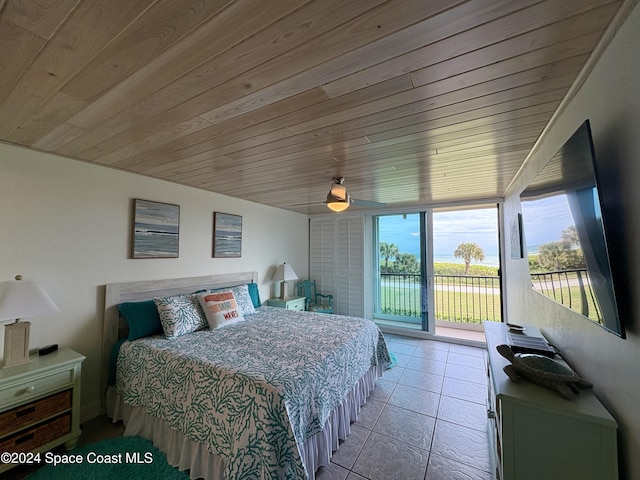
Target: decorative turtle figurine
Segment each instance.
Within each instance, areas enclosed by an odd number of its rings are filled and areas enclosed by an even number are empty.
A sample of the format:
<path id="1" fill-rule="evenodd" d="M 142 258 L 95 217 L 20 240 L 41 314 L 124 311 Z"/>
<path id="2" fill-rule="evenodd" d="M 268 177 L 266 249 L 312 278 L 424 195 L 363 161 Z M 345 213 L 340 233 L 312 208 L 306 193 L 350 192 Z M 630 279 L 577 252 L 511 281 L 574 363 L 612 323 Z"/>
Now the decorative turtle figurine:
<path id="1" fill-rule="evenodd" d="M 504 357 L 510 361 L 513 365 L 507 365 L 503 369 L 510 379 L 516 383 L 520 381 L 520 376 L 534 383 L 559 393 L 563 398 L 571 400 L 574 393 L 579 393 L 579 389 L 592 388 L 592 384 L 582 378 L 571 369 L 549 358 L 542 355 L 532 354 L 515 354 L 508 345 L 503 344 L 496 347 L 497 351 Z"/>

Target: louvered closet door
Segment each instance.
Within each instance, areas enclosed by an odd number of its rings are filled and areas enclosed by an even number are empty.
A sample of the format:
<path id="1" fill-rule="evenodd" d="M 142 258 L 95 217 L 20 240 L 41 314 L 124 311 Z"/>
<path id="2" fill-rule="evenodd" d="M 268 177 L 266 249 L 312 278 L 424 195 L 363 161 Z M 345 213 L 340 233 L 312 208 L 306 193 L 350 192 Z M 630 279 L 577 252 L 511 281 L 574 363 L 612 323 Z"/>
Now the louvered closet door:
<path id="1" fill-rule="evenodd" d="M 323 293 L 332 293 L 334 297 L 334 311 L 339 314 L 364 317 L 364 218 L 360 216 L 337 216 L 333 218 L 317 219 L 311 219 L 310 236 L 310 277 L 316 280 L 319 291 Z"/>
<path id="2" fill-rule="evenodd" d="M 310 225 L 310 254 L 309 252 L 310 263 L 309 270 L 311 279 L 316 281 L 317 292 L 334 295 L 334 301 L 336 296 L 334 277 L 334 250 L 335 228 L 333 219 L 325 220 L 311 220 Z"/>

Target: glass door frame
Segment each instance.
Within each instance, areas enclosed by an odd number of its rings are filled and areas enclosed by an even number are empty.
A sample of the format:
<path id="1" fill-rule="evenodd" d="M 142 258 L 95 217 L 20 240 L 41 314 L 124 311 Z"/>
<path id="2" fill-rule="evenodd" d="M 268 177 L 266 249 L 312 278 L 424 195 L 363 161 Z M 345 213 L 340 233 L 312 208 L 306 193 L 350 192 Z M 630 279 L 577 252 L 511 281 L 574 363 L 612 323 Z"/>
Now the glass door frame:
<path id="1" fill-rule="evenodd" d="M 420 325 L 420 330 L 429 333 L 435 333 L 434 289 L 433 274 L 433 249 L 432 242 L 427 240 L 433 236 L 432 213 L 432 208 L 423 208 L 417 211 L 387 212 L 371 215 L 371 222 L 373 258 L 372 267 L 373 288 L 372 319 L 377 320 L 394 320 L 402 323 L 401 317 L 394 317 L 386 314 L 378 313 L 381 307 L 380 275 L 379 232 L 378 217 L 408 214 L 411 215 L 418 214 L 420 227 L 419 243 L 420 249 L 420 317 L 419 322 L 404 322 L 408 324 Z"/>
<path id="2" fill-rule="evenodd" d="M 423 298 L 424 309 L 426 306 L 426 311 L 423 317 L 423 330 L 432 334 L 436 334 L 435 294 L 433 260 L 434 253 L 433 244 L 433 209 L 429 208 L 424 211 L 423 219 L 425 223 L 424 228 L 421 228 L 421 235 L 424 234 L 426 238 L 421 238 L 421 245 L 424 250 L 424 275 L 425 281 L 423 287 L 426 298 Z"/>

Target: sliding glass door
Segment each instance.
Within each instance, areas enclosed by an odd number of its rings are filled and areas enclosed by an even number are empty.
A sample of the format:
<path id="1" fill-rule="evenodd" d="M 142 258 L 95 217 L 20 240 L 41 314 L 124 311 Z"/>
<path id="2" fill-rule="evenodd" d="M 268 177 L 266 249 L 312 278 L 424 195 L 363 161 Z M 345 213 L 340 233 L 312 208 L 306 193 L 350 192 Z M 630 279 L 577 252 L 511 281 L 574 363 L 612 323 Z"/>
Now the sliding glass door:
<path id="1" fill-rule="evenodd" d="M 379 215 L 373 217 L 374 299 L 373 317 L 378 322 L 393 326 L 423 330 L 435 334 L 450 332 L 452 328 L 467 330 L 481 330 L 483 321 L 501 321 L 500 263 L 497 207 L 428 210 L 414 213 Z"/>
<path id="2" fill-rule="evenodd" d="M 427 267 L 427 224 L 425 212 L 382 215 L 373 217 L 375 273 L 374 318 L 389 324 L 424 330 L 428 330 L 429 316 L 429 297 L 426 279 L 428 278 Z"/>
<path id="3" fill-rule="evenodd" d="M 434 255 L 433 272 L 434 294 L 434 309 L 437 322 L 436 333 L 440 334 L 443 329 L 482 330 L 483 321 L 501 321 L 502 314 L 498 220 L 498 208 L 493 207 L 458 209 L 441 209 L 433 212 L 433 235 Z"/>

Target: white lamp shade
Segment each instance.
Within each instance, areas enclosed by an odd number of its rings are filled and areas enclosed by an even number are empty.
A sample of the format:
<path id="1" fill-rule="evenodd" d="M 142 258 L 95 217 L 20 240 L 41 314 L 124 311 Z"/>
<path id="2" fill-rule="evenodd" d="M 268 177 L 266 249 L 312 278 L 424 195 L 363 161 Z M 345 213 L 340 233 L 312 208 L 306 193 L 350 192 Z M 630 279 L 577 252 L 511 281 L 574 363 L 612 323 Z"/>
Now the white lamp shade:
<path id="1" fill-rule="evenodd" d="M 276 270 L 272 277 L 272 280 L 277 281 L 282 281 L 297 280 L 298 278 L 295 272 L 289 264 L 284 263 L 279 265 Z"/>
<path id="2" fill-rule="evenodd" d="M 35 282 L 31 281 L 16 280 L 14 281 L 7 281 L 0 283 L 0 321 L 13 320 L 21 318 L 26 318 L 59 312 L 59 308 L 55 304 L 49 297 Z"/>
<path id="3" fill-rule="evenodd" d="M 345 210 L 346 209 L 350 206 L 350 201 L 348 200 L 341 200 L 337 201 L 331 200 L 327 200 L 326 204 L 329 209 L 336 212 L 340 212 Z"/>

